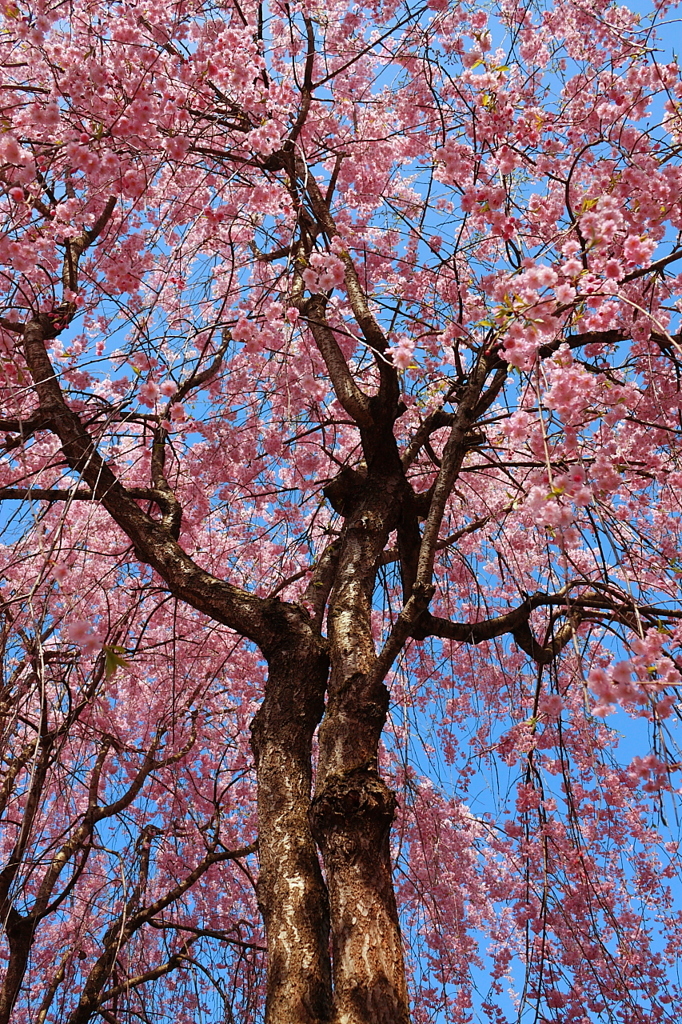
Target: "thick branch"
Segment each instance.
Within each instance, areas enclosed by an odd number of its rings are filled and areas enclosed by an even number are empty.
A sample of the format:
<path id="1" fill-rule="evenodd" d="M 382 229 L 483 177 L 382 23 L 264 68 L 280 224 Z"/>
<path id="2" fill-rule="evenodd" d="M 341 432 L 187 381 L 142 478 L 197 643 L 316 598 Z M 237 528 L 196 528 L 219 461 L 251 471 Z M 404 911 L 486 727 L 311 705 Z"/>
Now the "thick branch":
<path id="1" fill-rule="evenodd" d="M 538 350 L 538 357 L 546 358 L 556 353 L 561 346 L 565 344 L 572 350 L 591 344 L 617 345 L 629 339 L 629 333 L 616 328 L 602 331 L 590 331 L 583 334 L 562 336 L 547 345 L 541 346 Z M 658 344 L 664 347 L 670 347 L 670 343 L 682 343 L 682 333 L 667 336 L 656 331 L 652 331 L 651 338 Z"/>
<path id="2" fill-rule="evenodd" d="M 590 612 L 599 613 L 607 612 L 611 619 L 638 630 L 640 619 L 644 618 L 652 623 L 682 618 L 682 611 L 622 602 L 591 592 L 575 597 L 570 597 L 568 587 L 556 594 L 534 593 L 520 605 L 499 616 L 473 623 L 458 622 L 427 614 L 422 616 L 412 634 L 417 640 L 432 636 L 475 645 L 508 634 L 512 635 L 520 647 L 540 664 L 549 664 L 572 638 L 579 622 L 591 618 Z M 564 608 L 570 619 L 546 644 L 540 644 L 532 634 L 529 624 L 530 613 L 540 607 Z"/>
<path id="3" fill-rule="evenodd" d="M 204 937 L 213 938 L 221 942 L 235 945 L 242 949 L 248 950 L 252 949 L 261 952 L 267 952 L 267 947 L 255 943 L 249 942 L 236 938 L 225 931 L 207 928 L 201 928 L 184 923 L 179 923 L 150 920 L 147 924 L 159 930 L 169 930 L 186 931 L 198 937 Z"/>
<path id="4" fill-rule="evenodd" d="M 22 438 L 26 438 L 41 429 L 45 429 L 48 425 L 43 414 L 39 411 L 32 413 L 26 420 L 6 419 L 0 417 L 0 431 L 20 434 Z"/>
<path id="5" fill-rule="evenodd" d="M 366 341 L 372 348 L 381 353 L 386 350 L 387 344 L 385 335 L 369 308 L 365 291 L 361 284 L 353 261 L 349 253 L 345 251 L 339 256 L 344 264 L 346 289 L 354 316 Z M 330 239 L 338 235 L 338 230 L 329 209 L 328 204 L 323 196 L 315 179 L 304 166 L 297 166 L 298 175 L 304 181 L 313 212 L 319 224 Z"/>
<path id="6" fill-rule="evenodd" d="M 102 458 L 78 416 L 66 403 L 45 347 L 45 339 L 51 335 L 49 318 L 39 315 L 27 323 L 24 338 L 26 360 L 39 398 L 41 412 L 60 441 L 67 464 L 79 474 L 98 500 L 133 543 L 137 557 L 150 565 L 165 579 L 173 593 L 194 607 L 229 626 L 264 647 L 276 642 L 289 610 L 284 605 L 255 597 L 199 568 L 180 546 L 167 528 L 140 509 L 133 496 L 118 480 L 107 463 Z M 274 618 L 279 619 L 280 629 L 275 628 Z M 292 607 L 291 614 L 300 616 Z"/>
<path id="7" fill-rule="evenodd" d="M 451 426 L 455 418 L 454 413 L 448 413 L 441 409 L 436 409 L 426 417 L 417 429 L 412 439 L 409 443 L 402 456 L 403 467 L 407 469 L 414 462 L 425 443 L 435 431 L 445 426 Z"/>
<path id="8" fill-rule="evenodd" d="M 197 937 L 185 940 L 181 950 L 171 955 L 167 961 L 148 971 L 134 977 L 128 978 L 122 983 L 108 990 L 100 996 L 97 1004 L 98 1008 L 120 995 L 144 984 L 164 976 L 182 965 L 191 944 Z"/>
<path id="9" fill-rule="evenodd" d="M 369 398 L 356 384 L 332 330 L 326 320 L 326 299 L 321 295 L 315 294 L 303 306 L 302 312 L 308 323 L 318 348 L 325 362 L 337 398 L 344 409 L 360 427 L 371 429 L 374 425 Z"/>
<path id="10" fill-rule="evenodd" d="M 648 266 L 631 272 L 625 275 L 618 283 L 623 284 L 647 275 L 662 270 L 667 266 L 673 262 L 682 259 L 682 249 L 676 249 L 666 257 L 661 258 Z"/>
<path id="11" fill-rule="evenodd" d="M 313 621 L 321 627 L 325 608 L 333 585 L 341 548 L 340 540 L 336 539 L 324 549 L 313 570 L 313 575 L 303 595 L 303 602 L 310 606 L 313 614 Z"/>
<path id="12" fill-rule="evenodd" d="M 80 258 L 90 245 L 94 243 L 106 226 L 112 215 L 116 205 L 117 196 L 110 196 L 100 216 L 92 227 L 83 231 L 78 237 L 67 239 L 65 243 L 66 253 L 62 273 L 62 281 L 64 288 L 76 292 L 78 288 L 78 272 Z M 66 303 L 72 316 L 75 311 L 75 307 L 71 308 L 70 303 Z"/>

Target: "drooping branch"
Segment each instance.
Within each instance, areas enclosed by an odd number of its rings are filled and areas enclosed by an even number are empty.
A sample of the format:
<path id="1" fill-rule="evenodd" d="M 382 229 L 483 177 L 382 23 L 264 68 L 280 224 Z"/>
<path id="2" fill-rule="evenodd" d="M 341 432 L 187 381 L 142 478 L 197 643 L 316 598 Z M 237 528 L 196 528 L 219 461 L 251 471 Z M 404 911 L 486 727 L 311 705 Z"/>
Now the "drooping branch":
<path id="1" fill-rule="evenodd" d="M 104 949 L 88 974 L 78 1005 L 68 1017 L 66 1024 L 88 1024 L 94 1010 L 101 1004 L 113 997 L 113 991 L 101 993 L 110 976 L 112 967 L 121 947 L 125 945 L 136 932 L 165 909 L 179 900 L 213 864 L 244 857 L 255 851 L 252 845 L 229 851 L 210 851 L 175 886 L 152 903 L 130 915 L 122 914 L 108 929 L 103 941 Z"/>

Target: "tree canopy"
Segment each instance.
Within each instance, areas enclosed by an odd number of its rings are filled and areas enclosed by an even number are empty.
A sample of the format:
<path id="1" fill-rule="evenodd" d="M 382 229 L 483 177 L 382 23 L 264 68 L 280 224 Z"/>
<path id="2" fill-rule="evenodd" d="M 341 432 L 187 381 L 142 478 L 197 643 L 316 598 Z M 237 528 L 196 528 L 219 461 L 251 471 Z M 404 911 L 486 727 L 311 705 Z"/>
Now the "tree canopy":
<path id="1" fill-rule="evenodd" d="M 484 1024 L 655 1024 L 680 1020 L 680 852 L 675 800 L 680 787 L 682 384 L 682 76 L 669 44 L 681 35 L 673 3 L 634 10 L 601 0 L 367 1 L 146 0 L 4 0 L 0 41 L 0 433 L 2 702 L 0 1024 Z"/>

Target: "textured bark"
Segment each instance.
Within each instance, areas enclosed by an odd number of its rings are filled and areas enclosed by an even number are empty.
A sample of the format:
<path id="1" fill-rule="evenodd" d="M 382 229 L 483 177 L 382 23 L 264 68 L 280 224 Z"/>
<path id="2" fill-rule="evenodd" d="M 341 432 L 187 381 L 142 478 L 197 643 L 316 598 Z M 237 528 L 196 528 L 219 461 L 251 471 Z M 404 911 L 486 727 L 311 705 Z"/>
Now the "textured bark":
<path id="1" fill-rule="evenodd" d="M 323 855 L 328 882 L 333 930 L 334 1024 L 408 1024 L 409 1015 L 401 936 L 393 888 L 389 838 L 396 802 L 393 795 L 375 771 L 359 769 L 349 774 L 330 778 L 314 804 L 316 831 Z"/>
<path id="2" fill-rule="evenodd" d="M 390 531 L 396 526 L 404 496 L 404 481 L 394 446 L 389 441 L 384 448 L 377 444 L 377 458 L 369 468 L 366 481 L 348 500 L 354 507 L 346 520 L 334 589 L 331 595 L 329 621 L 331 669 L 328 704 L 320 732 L 320 752 L 316 794 L 312 810 L 315 833 L 323 855 L 330 900 L 333 959 L 334 1003 L 333 1024 L 408 1024 L 409 1014 L 400 930 L 393 888 L 389 838 L 396 800 L 378 774 L 378 747 L 388 708 L 388 690 L 375 674 L 376 656 L 371 626 L 372 601 L 377 568 Z"/>
<path id="3" fill-rule="evenodd" d="M 322 715 L 329 663 L 320 638 L 308 635 L 289 640 L 268 657 L 270 672 L 265 697 L 252 725 L 252 743 L 257 764 L 260 868 L 258 896 L 267 934 L 268 959 L 266 1024 L 325 1024 L 331 1018 L 331 982 L 328 898 L 309 821 L 311 782 L 311 748 L 313 733 Z"/>

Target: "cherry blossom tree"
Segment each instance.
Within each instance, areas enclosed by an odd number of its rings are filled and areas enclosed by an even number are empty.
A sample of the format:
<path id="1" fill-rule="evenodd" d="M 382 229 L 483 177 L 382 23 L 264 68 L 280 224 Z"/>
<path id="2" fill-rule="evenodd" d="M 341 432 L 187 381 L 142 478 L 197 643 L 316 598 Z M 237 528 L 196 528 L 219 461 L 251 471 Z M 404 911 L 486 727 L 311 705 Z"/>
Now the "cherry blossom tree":
<path id="1" fill-rule="evenodd" d="M 0 281 L 3 714 L 2 1023 L 257 1022 L 272 1024 L 395 1024 L 468 1021 L 653 1022 L 679 1020 L 680 866 L 674 803 L 682 763 L 675 736 L 682 668 L 681 411 L 682 75 L 666 46 L 680 27 L 667 0 L 638 13 L 600 0 L 449 2 L 296 3 L 6 0 L 1 10 Z"/>

